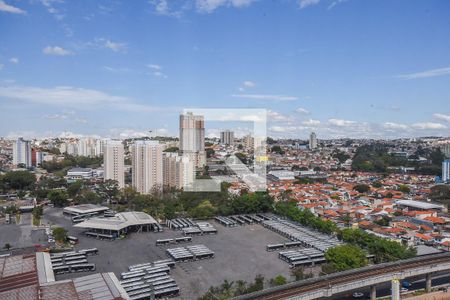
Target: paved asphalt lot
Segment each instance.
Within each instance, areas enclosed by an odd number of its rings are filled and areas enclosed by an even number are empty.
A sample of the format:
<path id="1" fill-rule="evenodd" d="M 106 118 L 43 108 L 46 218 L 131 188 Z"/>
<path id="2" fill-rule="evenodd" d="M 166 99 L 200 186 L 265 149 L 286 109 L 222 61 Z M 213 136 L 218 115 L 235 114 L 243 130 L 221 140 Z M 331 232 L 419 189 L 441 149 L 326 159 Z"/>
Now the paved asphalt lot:
<path id="1" fill-rule="evenodd" d="M 19 224 L 14 223 L 10 224 L 0 224 L 0 248 L 3 248 L 6 243 L 8 243 L 14 248 L 18 248 L 31 247 L 36 244 L 40 244 L 47 243 L 47 239 L 45 233 L 43 229 L 33 229 L 31 222 L 31 213 L 25 213 L 21 215 L 21 219 Z M 14 219 L 15 222 L 15 216 Z"/>
<path id="2" fill-rule="evenodd" d="M 221 284 L 224 279 L 253 281 L 256 275 L 260 274 L 269 279 L 281 274 L 289 279 L 290 271 L 288 264 L 278 259 L 276 252 L 265 252 L 266 244 L 279 243 L 287 240 L 281 236 L 258 225 L 249 225 L 240 227 L 228 228 L 221 225 L 212 220 L 210 222 L 218 231 L 217 235 L 194 236 L 191 243 L 183 244 L 188 245 L 203 244 L 215 252 L 215 258 L 190 262 L 177 263 L 176 268 L 170 272 L 181 289 L 180 299 L 194 299 L 206 292 L 210 286 Z M 129 234 L 125 239 L 112 241 L 102 240 L 84 236 L 79 229 L 73 228 L 70 219 L 62 215 L 61 209 L 49 208 L 45 210 L 44 221 L 56 225 L 62 226 L 68 229 L 70 235 L 75 235 L 80 239 L 76 249 L 99 248 L 99 255 L 89 257 L 88 261 L 96 264 L 97 272 L 113 272 L 118 276 L 127 269 L 129 265 L 169 258 L 164 249 L 178 246 L 154 246 L 157 239 L 178 237 L 182 236 L 181 232 L 168 229 L 161 233 L 146 232 Z M 90 273 L 74 273 L 57 276 L 57 280 L 83 276 Z"/>

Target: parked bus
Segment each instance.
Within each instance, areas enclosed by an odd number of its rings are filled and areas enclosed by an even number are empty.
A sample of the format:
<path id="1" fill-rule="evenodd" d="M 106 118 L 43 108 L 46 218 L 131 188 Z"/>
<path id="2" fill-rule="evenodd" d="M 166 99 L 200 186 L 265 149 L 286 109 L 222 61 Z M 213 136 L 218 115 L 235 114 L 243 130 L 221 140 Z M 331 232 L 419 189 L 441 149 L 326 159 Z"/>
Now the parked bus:
<path id="1" fill-rule="evenodd" d="M 72 236 L 68 236 L 67 239 L 69 242 L 69 243 L 73 244 L 73 245 L 78 243 L 79 241 L 77 237 Z"/>

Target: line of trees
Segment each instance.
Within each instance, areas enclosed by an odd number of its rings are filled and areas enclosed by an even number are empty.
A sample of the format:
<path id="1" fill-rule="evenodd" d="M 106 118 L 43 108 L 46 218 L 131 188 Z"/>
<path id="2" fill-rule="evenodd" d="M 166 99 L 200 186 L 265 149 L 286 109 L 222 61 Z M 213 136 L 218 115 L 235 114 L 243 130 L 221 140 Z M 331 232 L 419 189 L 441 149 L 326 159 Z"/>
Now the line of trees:
<path id="1" fill-rule="evenodd" d="M 310 210 L 306 209 L 301 210 L 297 207 L 297 203 L 292 201 L 293 202 L 278 202 L 275 206 L 275 213 L 288 218 L 303 225 L 317 230 L 323 233 L 332 234 L 338 231 L 336 224 L 330 220 L 324 220 L 321 218 L 314 215 Z"/>
<path id="2" fill-rule="evenodd" d="M 375 236 L 360 229 L 354 229 L 348 228 L 346 229 L 340 230 L 336 233 L 339 239 L 345 242 L 367 250 L 369 253 L 374 255 L 374 262 L 377 263 L 388 262 L 415 257 L 417 253 L 415 248 L 404 245 L 398 242 Z"/>

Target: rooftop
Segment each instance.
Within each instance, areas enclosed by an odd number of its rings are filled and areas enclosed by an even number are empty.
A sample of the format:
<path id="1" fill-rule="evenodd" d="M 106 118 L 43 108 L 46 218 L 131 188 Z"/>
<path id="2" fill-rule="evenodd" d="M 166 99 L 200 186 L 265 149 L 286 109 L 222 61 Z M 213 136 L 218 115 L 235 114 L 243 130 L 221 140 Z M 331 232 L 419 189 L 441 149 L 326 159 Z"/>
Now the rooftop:
<path id="1" fill-rule="evenodd" d="M 116 216 L 108 218 L 91 218 L 78 224 L 74 225 L 75 227 L 91 229 L 99 229 L 119 231 L 130 226 L 143 225 L 148 225 L 158 223 L 152 216 L 142 212 L 124 212 L 116 214 Z"/>
<path id="2" fill-rule="evenodd" d="M 86 213 L 99 212 L 109 210 L 109 208 L 108 207 L 92 204 L 80 204 L 82 205 L 78 205 L 64 208 L 64 212 L 67 213 L 72 213 L 81 214 Z"/>
<path id="3" fill-rule="evenodd" d="M 441 205 L 424 202 L 420 201 L 408 200 L 399 200 L 395 202 L 397 206 L 398 205 L 408 206 L 421 209 L 427 209 L 425 210 L 432 209 L 441 209 L 445 208 Z"/>

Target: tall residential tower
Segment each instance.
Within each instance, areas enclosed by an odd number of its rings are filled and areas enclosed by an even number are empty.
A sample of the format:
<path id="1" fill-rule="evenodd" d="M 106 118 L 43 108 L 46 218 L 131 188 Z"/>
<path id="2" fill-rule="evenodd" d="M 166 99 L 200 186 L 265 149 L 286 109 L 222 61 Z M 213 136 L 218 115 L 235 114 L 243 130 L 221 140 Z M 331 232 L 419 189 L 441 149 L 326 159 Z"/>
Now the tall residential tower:
<path id="1" fill-rule="evenodd" d="M 14 142 L 13 147 L 13 165 L 17 166 L 21 164 L 22 164 L 26 167 L 30 167 L 32 164 L 31 143 L 30 141 L 27 141 L 20 137 Z"/>
<path id="2" fill-rule="evenodd" d="M 132 169 L 132 185 L 138 193 L 147 194 L 163 189 L 163 154 L 164 146 L 155 141 L 136 141 L 131 147 Z"/>
<path id="3" fill-rule="evenodd" d="M 180 154 L 192 160 L 197 168 L 201 168 L 206 164 L 205 141 L 205 136 L 204 117 L 199 115 L 195 115 L 191 112 L 187 112 L 186 114 L 180 114 Z"/>
<path id="4" fill-rule="evenodd" d="M 118 182 L 119 188 L 124 188 L 124 146 L 122 141 L 114 140 L 108 140 L 104 145 L 104 150 L 103 148 L 104 156 L 104 180 L 114 180 Z"/>

